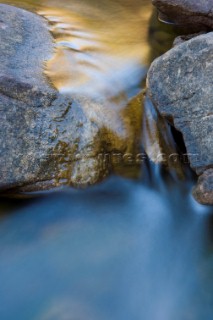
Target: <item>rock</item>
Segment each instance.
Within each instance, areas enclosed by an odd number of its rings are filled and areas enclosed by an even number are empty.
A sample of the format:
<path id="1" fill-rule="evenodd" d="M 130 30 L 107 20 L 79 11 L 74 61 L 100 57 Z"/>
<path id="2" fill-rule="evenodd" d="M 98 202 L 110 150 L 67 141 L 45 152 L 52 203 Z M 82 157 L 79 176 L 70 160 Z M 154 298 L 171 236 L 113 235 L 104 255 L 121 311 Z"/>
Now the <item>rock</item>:
<path id="1" fill-rule="evenodd" d="M 137 148 L 141 125 L 140 108 L 136 108 L 135 103 L 130 103 L 127 107 L 125 102 L 117 108 L 109 110 L 108 102 L 93 99 L 89 97 L 69 96 L 60 94 L 50 83 L 49 79 L 44 75 L 45 63 L 54 55 L 54 41 L 48 30 L 46 20 L 32 13 L 8 5 L 0 4 L 0 117 L 1 121 L 0 132 L 0 191 L 12 193 L 38 191 L 58 187 L 65 185 L 81 187 L 95 183 L 101 180 L 113 169 L 110 161 L 106 166 L 102 157 L 105 153 L 114 151 L 119 153 L 132 152 Z"/>
<path id="2" fill-rule="evenodd" d="M 208 169 L 210 170 L 207 170 L 199 177 L 198 182 L 196 187 L 194 188 L 193 193 L 194 196 L 197 201 L 203 204 L 213 204 L 213 169 Z"/>
<path id="3" fill-rule="evenodd" d="M 174 42 L 173 43 L 173 47 L 174 47 L 194 38 L 200 35 L 206 34 L 206 32 L 200 32 L 198 33 L 189 34 L 185 35 L 181 35 L 175 38 Z"/>
<path id="4" fill-rule="evenodd" d="M 213 28 L 213 5 L 212 0 L 152 0 L 152 3 L 157 7 L 161 14 L 161 20 L 172 22 L 176 24 L 185 25 L 190 25 L 199 26 L 200 30 L 208 28 Z"/>
<path id="5" fill-rule="evenodd" d="M 212 57 L 213 47 L 213 32 L 207 34 L 198 36 L 175 47 L 159 58 L 154 61 L 148 73 L 147 81 L 148 93 L 152 101 L 161 114 L 165 117 L 182 133 L 191 165 L 198 175 L 203 174 L 205 170 L 213 167 L 213 93 L 212 89 L 213 69 L 213 61 Z M 213 204 L 213 197 L 210 202 Z"/>

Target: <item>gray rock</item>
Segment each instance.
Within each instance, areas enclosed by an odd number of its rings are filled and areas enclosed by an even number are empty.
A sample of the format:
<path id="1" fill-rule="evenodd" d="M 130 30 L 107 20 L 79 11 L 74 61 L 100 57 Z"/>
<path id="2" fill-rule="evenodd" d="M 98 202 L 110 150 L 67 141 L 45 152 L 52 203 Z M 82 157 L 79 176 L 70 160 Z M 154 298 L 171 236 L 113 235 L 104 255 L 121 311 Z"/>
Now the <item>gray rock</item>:
<path id="1" fill-rule="evenodd" d="M 175 39 L 173 43 L 173 47 L 174 47 L 194 38 L 200 35 L 206 34 L 206 32 L 203 32 L 202 30 L 202 32 L 190 34 L 185 35 L 181 35 L 175 38 Z"/>
<path id="2" fill-rule="evenodd" d="M 148 93 L 154 104 L 161 114 L 169 120 L 183 135 L 189 159 L 192 167 L 198 175 L 202 174 L 205 170 L 213 167 L 213 67 L 213 32 L 207 34 L 198 36 L 175 47 L 159 58 L 154 61 L 149 71 L 147 81 Z M 210 202 L 213 204 L 213 197 Z"/>
<path id="3" fill-rule="evenodd" d="M 102 155 L 107 152 L 115 151 L 123 153 L 133 151 L 137 144 L 137 137 L 140 131 L 140 114 L 137 118 L 135 114 L 141 112 L 134 103 L 120 107 L 119 111 L 111 110 L 106 106 L 107 102 L 94 100 L 88 97 L 66 96 L 59 94 L 44 75 L 45 62 L 54 56 L 54 41 L 48 30 L 45 20 L 35 14 L 8 5 L 0 4 L 0 117 L 1 121 L 0 132 L 0 192 L 28 192 L 69 185 L 81 187 L 95 183 L 103 179 L 112 169 L 110 165 L 105 165 Z M 137 125 L 135 119 L 139 119 Z"/>
<path id="4" fill-rule="evenodd" d="M 210 170 L 207 170 L 199 177 L 198 182 L 196 187 L 194 188 L 193 193 L 194 196 L 197 201 L 203 204 L 213 204 L 213 169 L 208 169 Z"/>
<path id="5" fill-rule="evenodd" d="M 198 26 L 202 29 L 207 27 L 209 28 L 213 28 L 213 4 L 212 0 L 152 0 L 152 3 L 157 7 L 161 14 L 161 19 L 167 21 L 171 21 L 176 24 L 185 25 L 193 25 Z"/>

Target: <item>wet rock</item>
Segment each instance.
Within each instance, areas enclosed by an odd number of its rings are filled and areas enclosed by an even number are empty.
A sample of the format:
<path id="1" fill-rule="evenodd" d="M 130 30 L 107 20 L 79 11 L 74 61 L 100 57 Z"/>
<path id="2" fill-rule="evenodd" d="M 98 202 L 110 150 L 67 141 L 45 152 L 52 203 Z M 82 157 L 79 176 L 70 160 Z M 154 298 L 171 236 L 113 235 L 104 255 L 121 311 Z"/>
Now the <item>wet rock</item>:
<path id="1" fill-rule="evenodd" d="M 183 35 L 176 37 L 173 43 L 173 45 L 174 47 L 187 41 L 200 35 L 207 34 L 204 32 L 198 32 L 200 33 L 195 33 L 191 34 Z"/>
<path id="2" fill-rule="evenodd" d="M 0 4 L 0 117 L 1 121 L 0 132 L 0 191 L 5 192 L 28 192 L 69 185 L 80 187 L 95 183 L 103 179 L 113 168 L 110 161 L 106 166 L 103 158 L 105 153 L 114 151 L 119 153 L 132 152 L 136 148 L 140 134 L 140 109 L 135 107 L 134 103 L 127 105 L 123 103 L 110 111 L 106 102 L 85 97 L 61 95 L 51 84 L 44 74 L 45 64 L 53 56 L 55 44 L 44 19 L 32 13 L 11 6 Z"/>
<path id="3" fill-rule="evenodd" d="M 203 204 L 209 204 L 213 205 L 213 169 L 208 169 L 210 170 L 207 170 L 199 177 L 197 185 L 194 189 L 193 192 L 193 194 L 195 198 L 199 202 Z"/>
<path id="4" fill-rule="evenodd" d="M 213 167 L 213 93 L 212 89 L 213 69 L 213 62 L 212 58 L 213 46 L 213 32 L 207 34 L 198 36 L 175 47 L 159 58 L 154 61 L 149 71 L 147 81 L 148 93 L 155 106 L 163 116 L 167 118 L 182 134 L 186 147 L 188 157 L 192 167 L 198 175 L 202 174 L 205 170 Z"/>
<path id="5" fill-rule="evenodd" d="M 152 2 L 158 9 L 161 15 L 161 20 L 181 25 L 190 25 L 199 26 L 199 29 L 213 28 L 213 5 L 212 0 L 152 0 Z"/>

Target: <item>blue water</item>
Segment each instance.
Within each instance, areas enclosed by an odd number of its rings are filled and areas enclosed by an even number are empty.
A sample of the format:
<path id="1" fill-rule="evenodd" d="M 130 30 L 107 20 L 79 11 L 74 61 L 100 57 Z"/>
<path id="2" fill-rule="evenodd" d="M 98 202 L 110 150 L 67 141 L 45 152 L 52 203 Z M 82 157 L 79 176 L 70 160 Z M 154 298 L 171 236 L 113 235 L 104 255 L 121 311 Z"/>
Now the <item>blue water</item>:
<path id="1" fill-rule="evenodd" d="M 212 294 L 213 276 L 213 257 L 209 232 L 212 208 L 199 205 L 190 197 L 191 183 L 177 182 L 169 185 L 159 181 L 152 187 L 141 179 L 135 181 L 112 177 L 108 181 L 98 186 L 84 191 L 66 190 L 28 201 L 23 201 L 1 210 L 2 214 L 9 209 L 10 213 L 2 217 L 0 228 L 0 319 L 7 320 L 54 320 L 101 320 L 109 319 L 126 320 L 189 320 L 211 320 L 213 312 Z M 152 170 L 159 170 L 156 166 Z"/>
<path id="2" fill-rule="evenodd" d="M 190 194 L 194 182 L 190 175 L 182 182 L 177 178 L 173 168 L 168 175 L 156 165 L 142 166 L 140 178 L 133 180 L 124 179 L 114 175 L 103 183 L 85 190 L 64 189 L 29 200 L 0 199 L 0 320 L 213 320 L 213 208 L 197 204 Z M 103 36 L 103 53 L 98 56 L 104 67 L 100 78 L 104 82 L 94 82 L 86 88 L 93 93 L 97 87 L 101 87 L 101 95 L 122 89 L 126 91 L 141 88 L 145 76 L 143 70 L 148 67 L 151 57 L 159 55 L 165 45 L 165 35 L 154 24 L 150 30 L 149 19 L 152 10 L 149 0 L 110 0 L 60 1 L 50 0 L 30 1 L 24 0 L 0 1 L 36 10 L 45 9 L 46 15 L 53 18 L 59 15 L 59 27 L 72 27 L 73 19 L 78 22 L 93 33 L 97 31 Z M 162 135 L 162 141 L 167 146 L 167 132 L 163 132 L 156 112 L 152 114 L 146 102 L 143 135 L 143 147 L 149 151 L 149 155 L 159 151 L 160 147 L 158 130 Z M 78 63 L 73 63 L 75 73 L 69 73 L 66 68 L 65 87 L 72 88 L 73 74 L 81 74 Z M 97 21 L 101 29 L 94 27 L 92 21 Z M 72 37 L 72 43 L 79 42 L 77 37 Z M 64 9 L 71 10 L 71 14 L 65 15 Z M 114 86 L 114 75 L 119 75 Z M 58 9 L 49 14 L 51 8 Z M 61 25 L 65 18 L 67 25 Z M 95 75 L 99 80 L 99 70 Z M 65 84 L 57 83 L 59 88 Z M 83 19 L 79 13 L 89 19 Z M 151 119 L 151 126 L 147 119 Z"/>

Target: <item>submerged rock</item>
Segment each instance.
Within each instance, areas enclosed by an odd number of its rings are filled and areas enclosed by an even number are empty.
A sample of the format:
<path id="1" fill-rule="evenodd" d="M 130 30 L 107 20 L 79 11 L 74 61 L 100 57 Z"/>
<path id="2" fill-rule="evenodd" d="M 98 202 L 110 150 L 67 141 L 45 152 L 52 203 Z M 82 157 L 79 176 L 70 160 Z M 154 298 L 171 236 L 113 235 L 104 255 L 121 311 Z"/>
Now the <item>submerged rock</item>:
<path id="1" fill-rule="evenodd" d="M 51 85 L 44 73 L 45 64 L 54 54 L 54 41 L 48 29 L 44 19 L 32 13 L 8 5 L 0 4 L 0 116 L 1 120 L 0 133 L 0 190 L 5 192 L 30 191 L 35 191 L 57 187 L 64 185 L 72 185 L 78 187 L 89 185 L 97 182 L 104 178 L 113 167 L 110 162 L 105 166 L 103 155 L 108 152 L 118 152 L 122 154 L 133 152 L 138 145 L 138 137 L 140 137 L 141 124 L 140 109 L 135 107 L 135 103 L 131 103 L 127 106 L 123 104 L 116 108 L 109 110 L 107 102 L 84 97 L 62 95 Z"/>
<path id="2" fill-rule="evenodd" d="M 154 61 L 149 71 L 147 81 L 148 93 L 155 106 L 163 116 L 167 118 L 182 134 L 187 150 L 187 155 L 192 167 L 198 175 L 202 174 L 208 169 L 213 167 L 213 92 L 212 88 L 213 84 L 213 61 L 212 57 L 213 47 L 213 32 L 207 34 L 198 36 L 175 47 L 159 58 Z M 213 204 L 212 192 L 207 198 L 203 192 L 204 201 L 201 196 L 196 196 L 200 202 L 206 201 L 210 204 Z M 208 189 L 212 182 L 211 178 L 208 183 Z M 199 186 L 199 193 L 200 195 L 202 190 Z M 204 175 L 205 179 L 210 171 Z"/>
<path id="3" fill-rule="evenodd" d="M 161 20 L 166 21 L 177 24 L 184 25 L 190 25 L 199 26 L 200 29 L 206 28 L 213 28 L 213 5 L 212 0 L 152 0 L 152 3 L 157 7 L 159 11 L 161 16 Z"/>

